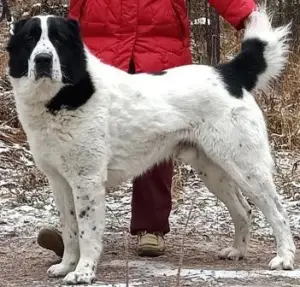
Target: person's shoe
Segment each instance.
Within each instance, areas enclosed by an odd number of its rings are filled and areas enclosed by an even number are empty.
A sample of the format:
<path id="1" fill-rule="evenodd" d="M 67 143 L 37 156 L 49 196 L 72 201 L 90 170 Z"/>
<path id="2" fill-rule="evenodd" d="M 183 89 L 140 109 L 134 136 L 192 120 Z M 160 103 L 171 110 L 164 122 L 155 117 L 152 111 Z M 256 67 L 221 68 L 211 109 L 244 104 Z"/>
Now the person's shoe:
<path id="1" fill-rule="evenodd" d="M 137 252 L 139 256 L 143 256 L 154 257 L 159 256 L 164 254 L 165 248 L 165 243 L 164 238 L 162 233 L 147 233 L 146 231 L 138 234 L 138 241 Z"/>
<path id="2" fill-rule="evenodd" d="M 58 230 L 52 227 L 45 227 L 40 230 L 37 238 L 37 242 L 41 247 L 52 251 L 56 253 L 57 256 L 62 257 L 63 255 L 64 250 L 64 246 L 61 234 Z"/>

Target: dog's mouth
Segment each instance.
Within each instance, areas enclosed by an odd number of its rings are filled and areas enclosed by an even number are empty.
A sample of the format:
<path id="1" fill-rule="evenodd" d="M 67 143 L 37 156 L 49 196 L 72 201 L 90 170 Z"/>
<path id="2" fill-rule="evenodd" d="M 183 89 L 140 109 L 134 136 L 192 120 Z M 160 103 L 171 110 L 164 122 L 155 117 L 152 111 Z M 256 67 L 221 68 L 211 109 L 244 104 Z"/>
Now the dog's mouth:
<path id="1" fill-rule="evenodd" d="M 46 70 L 40 70 L 36 69 L 35 72 L 35 79 L 38 80 L 44 78 L 52 79 L 52 69 Z"/>

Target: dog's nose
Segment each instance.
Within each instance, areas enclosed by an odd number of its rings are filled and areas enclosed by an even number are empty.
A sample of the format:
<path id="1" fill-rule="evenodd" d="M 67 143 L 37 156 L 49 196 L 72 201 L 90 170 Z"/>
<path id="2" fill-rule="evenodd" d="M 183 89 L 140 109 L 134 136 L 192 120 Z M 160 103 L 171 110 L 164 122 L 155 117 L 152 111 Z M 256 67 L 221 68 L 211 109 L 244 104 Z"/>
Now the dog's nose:
<path id="1" fill-rule="evenodd" d="M 38 79 L 43 77 L 47 77 L 51 78 L 52 70 L 52 60 L 53 58 L 52 54 L 46 53 L 41 53 L 37 55 L 36 55 L 34 60 L 36 68 L 35 67 L 36 73 L 36 78 Z"/>
<path id="2" fill-rule="evenodd" d="M 35 63 L 39 65 L 46 65 L 44 66 L 51 64 L 52 62 L 52 54 L 46 53 L 41 53 L 37 55 L 36 55 L 35 59 Z"/>

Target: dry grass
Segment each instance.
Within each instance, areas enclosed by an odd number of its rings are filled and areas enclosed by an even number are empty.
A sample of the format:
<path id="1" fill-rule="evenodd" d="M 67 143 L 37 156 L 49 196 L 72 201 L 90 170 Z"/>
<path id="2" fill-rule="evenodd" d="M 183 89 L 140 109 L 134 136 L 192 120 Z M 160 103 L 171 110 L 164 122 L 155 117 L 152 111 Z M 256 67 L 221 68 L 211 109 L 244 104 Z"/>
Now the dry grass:
<path id="1" fill-rule="evenodd" d="M 292 150 L 299 149 L 300 145 L 299 133 L 300 123 L 300 106 L 299 104 L 300 100 L 299 96 L 300 86 L 299 80 L 300 72 L 300 56 L 293 52 L 290 56 L 289 63 L 284 74 L 281 81 L 275 84 L 273 91 L 267 94 L 261 93 L 258 98 L 259 102 L 265 113 L 268 123 L 269 134 L 276 149 Z"/>

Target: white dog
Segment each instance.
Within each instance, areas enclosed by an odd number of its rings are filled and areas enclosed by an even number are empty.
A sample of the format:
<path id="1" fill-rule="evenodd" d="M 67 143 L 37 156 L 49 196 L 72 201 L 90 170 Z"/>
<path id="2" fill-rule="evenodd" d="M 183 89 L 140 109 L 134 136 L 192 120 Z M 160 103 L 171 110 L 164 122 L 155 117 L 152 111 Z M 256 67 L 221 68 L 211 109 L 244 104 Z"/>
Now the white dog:
<path id="1" fill-rule="evenodd" d="M 241 53 L 228 63 L 213 67 L 201 65 L 189 65 L 164 71 L 158 74 L 144 74 L 132 75 L 105 64 L 92 55 L 82 42 L 77 22 L 53 16 L 40 16 L 17 22 L 8 45 L 9 59 L 9 73 L 14 92 L 19 117 L 26 133 L 36 164 L 47 176 L 54 194 L 62 225 L 65 250 L 62 261 L 48 270 L 49 276 L 65 276 L 64 281 L 70 284 L 89 283 L 95 279 L 96 268 L 102 249 L 102 240 L 105 222 L 105 190 L 141 174 L 156 164 L 171 157 L 176 157 L 195 167 L 209 190 L 225 203 L 233 219 L 236 235 L 232 246 L 221 251 L 220 258 L 240 258 L 244 256 L 248 242 L 251 210 L 241 192 L 248 196 L 264 214 L 271 225 L 277 242 L 277 256 L 269 263 L 270 269 L 292 269 L 295 250 L 287 215 L 278 198 L 272 177 L 273 165 L 264 117 L 251 92 L 254 88 L 265 88 L 271 79 L 280 75 L 287 61 L 289 26 L 273 29 L 265 9 L 254 11 L 246 28 Z"/>

